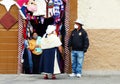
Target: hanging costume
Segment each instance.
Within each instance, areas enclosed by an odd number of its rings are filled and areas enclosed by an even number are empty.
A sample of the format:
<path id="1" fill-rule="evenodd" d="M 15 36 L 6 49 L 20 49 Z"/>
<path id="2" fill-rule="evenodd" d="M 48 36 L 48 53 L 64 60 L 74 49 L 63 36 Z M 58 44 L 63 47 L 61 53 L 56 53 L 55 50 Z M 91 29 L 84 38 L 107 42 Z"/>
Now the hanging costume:
<path id="1" fill-rule="evenodd" d="M 35 31 L 38 35 L 42 37 L 44 35 L 48 25 L 55 23 L 54 22 L 54 18 L 53 17 L 47 18 L 45 18 L 41 16 L 37 16 L 35 19 L 31 19 L 30 21 Z"/>
<path id="2" fill-rule="evenodd" d="M 64 4 L 62 0 L 53 0 L 54 5 L 53 8 L 53 15 L 55 20 L 56 28 L 57 35 L 61 35 L 61 32 L 60 32 L 62 24 L 64 21 L 62 19 L 64 16 Z"/>

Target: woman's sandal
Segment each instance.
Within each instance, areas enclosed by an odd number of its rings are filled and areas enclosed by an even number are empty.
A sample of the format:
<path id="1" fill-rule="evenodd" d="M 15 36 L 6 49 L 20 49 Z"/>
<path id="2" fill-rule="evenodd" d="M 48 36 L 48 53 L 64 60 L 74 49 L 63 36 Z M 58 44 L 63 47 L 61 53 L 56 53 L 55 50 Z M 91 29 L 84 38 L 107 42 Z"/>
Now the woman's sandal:
<path id="1" fill-rule="evenodd" d="M 56 77 L 53 73 L 52 78 L 52 79 L 56 79 Z"/>
<path id="2" fill-rule="evenodd" d="M 48 75 L 46 74 L 44 77 L 44 79 L 48 79 Z"/>

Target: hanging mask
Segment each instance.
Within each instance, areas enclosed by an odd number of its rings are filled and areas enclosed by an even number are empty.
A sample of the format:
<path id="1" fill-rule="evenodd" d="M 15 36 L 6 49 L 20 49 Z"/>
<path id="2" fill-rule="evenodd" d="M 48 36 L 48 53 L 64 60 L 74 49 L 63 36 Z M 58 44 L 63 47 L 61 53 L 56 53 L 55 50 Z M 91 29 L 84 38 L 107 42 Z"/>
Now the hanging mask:
<path id="1" fill-rule="evenodd" d="M 79 26 L 76 24 L 74 24 L 74 28 L 77 29 L 78 29 Z"/>
<path id="2" fill-rule="evenodd" d="M 37 6 L 34 0 L 29 0 L 28 5 L 27 3 L 27 7 L 28 11 L 34 12 L 37 11 Z"/>

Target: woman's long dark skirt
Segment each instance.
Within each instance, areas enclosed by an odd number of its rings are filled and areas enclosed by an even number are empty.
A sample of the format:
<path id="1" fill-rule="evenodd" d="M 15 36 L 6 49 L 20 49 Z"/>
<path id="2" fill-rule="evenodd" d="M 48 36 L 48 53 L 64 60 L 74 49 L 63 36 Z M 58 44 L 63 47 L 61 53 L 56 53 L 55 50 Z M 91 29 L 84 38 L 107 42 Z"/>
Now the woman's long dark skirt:
<path id="1" fill-rule="evenodd" d="M 40 72 L 40 61 L 41 55 L 36 55 L 32 53 L 33 66 L 33 74 L 39 74 Z"/>
<path id="2" fill-rule="evenodd" d="M 61 71 L 63 67 L 63 64 L 61 62 L 61 56 L 58 50 L 58 48 L 50 48 L 52 49 L 47 49 L 43 50 L 43 52 L 41 56 L 40 67 L 40 72 L 43 73 L 41 72 L 54 74 L 54 66 L 55 54 L 55 50 L 57 53 L 57 59 L 59 68 L 62 73 L 64 71 Z"/>

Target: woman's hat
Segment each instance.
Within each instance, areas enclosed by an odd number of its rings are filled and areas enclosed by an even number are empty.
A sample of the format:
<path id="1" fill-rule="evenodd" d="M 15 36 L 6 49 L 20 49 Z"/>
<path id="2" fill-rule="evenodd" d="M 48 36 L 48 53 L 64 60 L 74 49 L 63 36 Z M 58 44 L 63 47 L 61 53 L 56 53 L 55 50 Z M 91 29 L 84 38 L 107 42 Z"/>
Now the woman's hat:
<path id="1" fill-rule="evenodd" d="M 46 33 L 49 34 L 56 30 L 56 26 L 52 25 L 49 25 L 47 28 Z"/>

